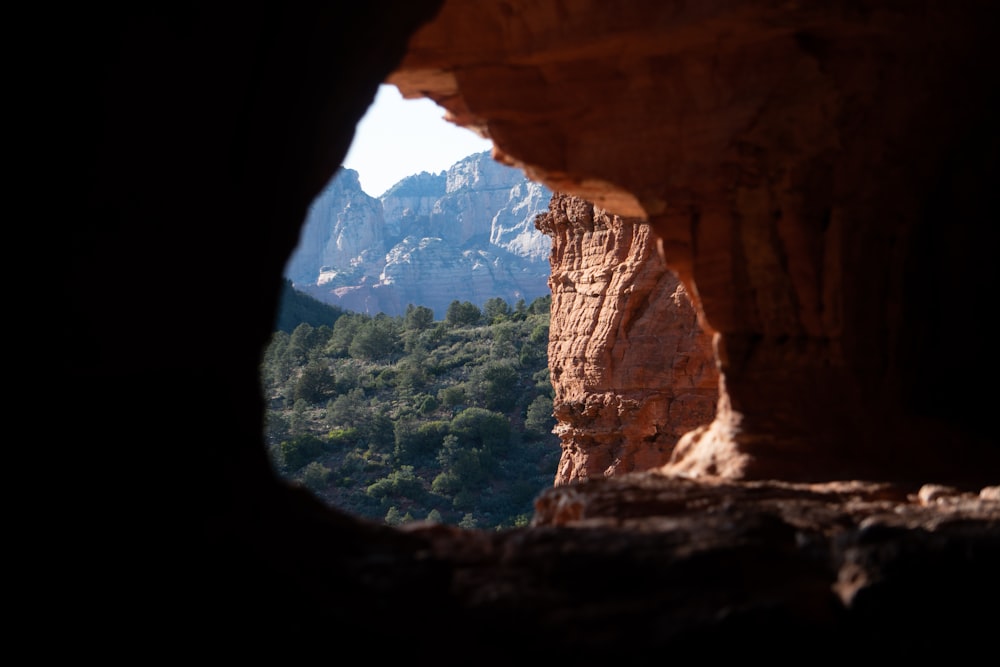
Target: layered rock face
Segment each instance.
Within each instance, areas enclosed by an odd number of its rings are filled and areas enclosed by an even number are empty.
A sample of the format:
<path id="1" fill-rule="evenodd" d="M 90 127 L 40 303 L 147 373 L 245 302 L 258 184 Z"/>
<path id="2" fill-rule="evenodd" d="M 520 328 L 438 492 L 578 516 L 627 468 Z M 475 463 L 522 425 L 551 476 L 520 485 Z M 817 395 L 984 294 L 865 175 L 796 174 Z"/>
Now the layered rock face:
<path id="1" fill-rule="evenodd" d="M 454 119 L 493 138 L 498 158 L 521 167 L 554 190 L 580 196 L 618 215 L 645 218 L 660 239 L 667 264 L 677 273 L 717 343 L 723 390 L 714 424 L 686 438 L 665 472 L 814 481 L 861 476 L 921 480 L 933 475 L 957 481 L 1000 466 L 993 422 L 983 395 L 963 396 L 945 387 L 974 386 L 984 364 L 997 364 L 979 352 L 991 346 L 986 327 L 941 325 L 935 304 L 948 303 L 949 312 L 971 313 L 997 277 L 983 248 L 993 247 L 995 232 L 979 220 L 992 205 L 979 169 L 996 161 L 996 147 L 987 128 L 997 103 L 994 87 L 974 75 L 990 41 L 992 12 L 987 3 L 903 5 L 865 2 L 845 6 L 811 3 L 628 3 L 620 7 L 587 0 L 562 9 L 521 0 L 498 4 L 452 1 L 414 36 L 406 58 L 390 78 L 406 96 L 428 95 L 450 110 Z"/>
<path id="2" fill-rule="evenodd" d="M 718 374 L 710 336 L 702 330 L 684 288 L 656 250 L 656 238 L 645 221 L 618 217 L 577 197 L 555 194 L 546 214 L 536 218 L 536 226 L 552 239 L 550 288 L 552 293 L 549 357 L 552 384 L 555 391 L 554 412 L 563 452 L 555 480 L 557 485 L 584 479 L 652 469 L 668 462 L 678 439 L 687 432 L 712 421 L 718 396 Z"/>
<path id="3" fill-rule="evenodd" d="M 386 233 L 381 202 L 362 191 L 357 171 L 341 169 L 314 201 L 304 224 L 299 244 L 285 268 L 285 275 L 297 286 L 310 285 L 321 286 L 337 278 L 338 271 L 349 276 L 378 274 L 384 262 Z"/>
<path id="4" fill-rule="evenodd" d="M 486 152 L 466 157 L 441 174 L 420 173 L 404 179 L 376 199 L 362 192 L 356 171 L 342 168 L 311 204 L 297 248 L 284 271 L 298 289 L 326 303 L 357 312 L 402 315 L 409 304 L 430 307 L 441 320 L 453 299 L 481 305 L 489 298 L 502 297 L 512 305 L 522 299 L 528 302 L 547 293 L 549 239 L 534 228 L 534 216 L 545 209 L 551 194 L 543 185 L 528 181 L 521 171 L 499 164 Z"/>

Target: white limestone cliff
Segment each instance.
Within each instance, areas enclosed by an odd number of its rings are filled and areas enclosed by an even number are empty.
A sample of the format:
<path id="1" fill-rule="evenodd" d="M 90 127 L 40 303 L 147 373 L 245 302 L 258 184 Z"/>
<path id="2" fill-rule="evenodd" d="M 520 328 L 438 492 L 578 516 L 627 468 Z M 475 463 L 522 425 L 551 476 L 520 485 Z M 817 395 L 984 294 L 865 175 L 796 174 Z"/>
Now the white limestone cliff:
<path id="1" fill-rule="evenodd" d="M 356 171 L 342 168 L 311 206 L 298 246 L 284 273 L 298 289 L 328 303 L 359 312 L 401 314 L 409 304 L 428 306 L 441 318 L 451 300 L 470 301 L 479 305 L 499 295 L 513 305 L 522 298 L 527 302 L 549 293 L 548 279 L 551 239 L 534 228 L 534 216 L 546 212 L 551 192 L 541 185 L 528 180 L 521 171 L 495 162 L 487 151 L 467 157 L 440 174 L 421 173 L 405 178 L 376 199 L 362 192 Z"/>

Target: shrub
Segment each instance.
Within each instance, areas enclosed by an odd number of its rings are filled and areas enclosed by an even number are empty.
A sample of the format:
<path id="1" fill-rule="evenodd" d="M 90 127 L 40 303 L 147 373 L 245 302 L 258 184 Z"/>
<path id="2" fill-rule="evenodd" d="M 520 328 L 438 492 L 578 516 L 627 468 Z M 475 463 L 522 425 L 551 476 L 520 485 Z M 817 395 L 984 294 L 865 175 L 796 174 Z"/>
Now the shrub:
<path id="1" fill-rule="evenodd" d="M 328 446 L 332 448 L 337 449 L 353 445 L 359 440 L 359 431 L 355 428 L 343 428 L 341 429 L 332 429 L 328 434 L 327 438 Z"/>
<path id="2" fill-rule="evenodd" d="M 317 404 L 325 400 L 334 391 L 334 380 L 328 368 L 321 363 L 313 362 L 304 367 L 301 375 L 296 383 L 293 395 L 296 401 L 302 400 L 310 404 Z"/>
<path id="3" fill-rule="evenodd" d="M 413 499 L 419 499 L 423 494 L 423 488 L 420 480 L 416 477 L 412 466 L 402 466 L 399 470 L 395 470 L 367 487 L 366 494 L 372 497 L 384 499 L 388 496 L 401 496 Z"/>
<path id="4" fill-rule="evenodd" d="M 395 426 L 395 447 L 394 454 L 398 460 L 412 462 L 433 454 L 440 448 L 443 439 L 448 432 L 449 426 L 448 422 L 440 421 L 434 421 L 419 423 L 408 420 L 398 420 Z"/>
<path id="5" fill-rule="evenodd" d="M 465 388 L 461 385 L 455 385 L 443 388 L 438 393 L 438 398 L 442 405 L 449 407 L 453 407 L 465 403 L 466 399 Z"/>
<path id="6" fill-rule="evenodd" d="M 450 431 L 469 446 L 480 446 L 486 449 L 497 452 L 505 451 L 509 443 L 511 430 L 509 422 L 504 415 L 484 409 L 472 407 L 461 412 L 450 422 Z"/>
<path id="7" fill-rule="evenodd" d="M 385 525 L 397 526 L 413 520 L 413 518 L 408 511 L 404 516 L 396 506 L 391 506 L 386 513 L 384 520 Z"/>
<path id="8" fill-rule="evenodd" d="M 289 470 L 298 470 L 323 453 L 323 441 L 313 435 L 301 435 L 281 443 L 279 447 L 282 461 Z"/>
<path id="9" fill-rule="evenodd" d="M 418 409 L 421 414 L 426 415 L 433 413 L 439 406 L 437 399 L 429 395 L 425 395 L 422 400 Z"/>
<path id="10" fill-rule="evenodd" d="M 331 473 L 330 469 L 316 461 L 313 461 L 306 465 L 302 470 L 300 478 L 301 482 L 309 489 L 315 491 L 319 491 L 327 486 Z"/>

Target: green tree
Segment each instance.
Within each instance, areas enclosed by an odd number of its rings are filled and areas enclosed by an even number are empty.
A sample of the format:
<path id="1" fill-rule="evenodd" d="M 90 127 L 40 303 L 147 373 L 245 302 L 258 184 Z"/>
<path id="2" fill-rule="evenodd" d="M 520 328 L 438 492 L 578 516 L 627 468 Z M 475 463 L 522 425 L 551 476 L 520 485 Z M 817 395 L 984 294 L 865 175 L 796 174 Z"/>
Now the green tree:
<path id="1" fill-rule="evenodd" d="M 546 366 L 541 369 L 532 375 L 532 379 L 535 383 L 536 390 L 550 397 L 554 397 L 554 388 L 552 387 L 549 367 Z"/>
<path id="2" fill-rule="evenodd" d="M 450 423 L 449 432 L 463 442 L 475 447 L 480 447 L 495 452 L 503 452 L 507 450 L 511 433 L 510 423 L 504 415 L 481 408 L 472 407 L 464 410 L 453 418 Z"/>
<path id="3" fill-rule="evenodd" d="M 312 461 L 303 468 L 300 477 L 303 484 L 311 490 L 317 492 L 326 487 L 331 474 L 331 470 L 317 461 Z"/>
<path id="4" fill-rule="evenodd" d="M 412 463 L 435 454 L 440 447 L 444 437 L 448 434 L 449 428 L 448 422 L 440 421 L 433 421 L 420 423 L 411 419 L 401 419 L 395 423 L 394 431 L 395 441 L 394 456 L 400 461 Z"/>
<path id="5" fill-rule="evenodd" d="M 362 364 L 356 363 L 340 363 L 335 365 L 334 374 L 334 385 L 335 391 L 339 394 L 347 393 L 355 389 L 364 389 L 366 383 L 371 376 L 362 372 Z"/>
<path id="6" fill-rule="evenodd" d="M 288 351 L 290 335 L 282 331 L 275 331 L 264 352 L 261 363 L 261 378 L 266 389 L 270 392 L 274 392 L 289 379 L 294 365 Z"/>
<path id="7" fill-rule="evenodd" d="M 534 327 L 529 337 L 530 342 L 537 344 L 547 344 L 549 339 L 549 331 L 550 325 L 546 322 L 539 322 Z"/>
<path id="8" fill-rule="evenodd" d="M 478 306 L 468 301 L 460 302 L 454 299 L 447 308 L 445 320 L 450 326 L 472 326 L 480 323 L 482 319 L 482 313 Z"/>
<path id="9" fill-rule="evenodd" d="M 322 454 L 323 450 L 323 441 L 312 435 L 305 435 L 294 436 L 291 440 L 283 441 L 280 446 L 281 459 L 287 469 L 293 471 L 298 470 Z"/>
<path id="10" fill-rule="evenodd" d="M 427 329 L 434 323 L 434 316 L 433 312 L 430 308 L 423 306 L 415 306 L 412 304 L 408 304 L 404 318 L 404 328 L 408 330 L 417 331 L 422 331 Z"/>
<path id="11" fill-rule="evenodd" d="M 385 477 L 378 480 L 367 487 L 366 494 L 373 497 L 383 499 L 389 496 L 398 497 L 404 497 L 416 500 L 423 496 L 423 487 L 420 480 L 415 475 L 413 466 L 403 465 L 398 470 L 394 470 Z"/>
<path id="12" fill-rule="evenodd" d="M 307 414 L 309 406 L 309 402 L 302 399 L 294 401 L 291 413 L 288 420 L 288 432 L 294 436 L 303 435 L 308 433 L 310 422 Z"/>
<path id="13" fill-rule="evenodd" d="M 494 297 L 486 300 L 484 304 L 482 313 L 488 324 L 493 324 L 508 319 L 513 311 L 507 302 L 502 297 Z"/>
<path id="14" fill-rule="evenodd" d="M 349 348 L 359 329 L 367 322 L 371 320 L 369 316 L 356 313 L 342 315 L 335 323 L 325 346 L 324 353 L 328 356 L 335 358 L 341 358 L 349 355 Z"/>
<path id="15" fill-rule="evenodd" d="M 314 327 L 307 323 L 303 322 L 294 329 L 289 338 L 287 351 L 290 357 L 297 363 L 304 363 L 321 353 L 332 333 L 332 329 L 325 325 Z"/>
<path id="16" fill-rule="evenodd" d="M 397 340 L 392 328 L 391 320 L 380 320 L 376 318 L 362 325 L 358 330 L 348 348 L 348 353 L 354 358 L 373 360 L 380 360 L 388 358 L 395 348 Z"/>
<path id="17" fill-rule="evenodd" d="M 311 339 L 314 328 L 307 323 L 301 323 L 293 330 L 288 343 L 288 353 L 290 357 L 295 363 L 302 364 L 308 360 L 312 345 Z"/>
<path id="18" fill-rule="evenodd" d="M 529 405 L 526 412 L 525 426 L 528 430 L 537 436 L 541 436 L 550 433 L 555 423 L 555 419 L 553 416 L 553 403 L 552 399 L 545 395 L 538 395 Z"/>
<path id="19" fill-rule="evenodd" d="M 552 298 L 550 294 L 535 299 L 530 305 L 528 309 L 529 314 L 536 315 L 549 315 L 551 310 L 551 302 Z"/>
<path id="20" fill-rule="evenodd" d="M 439 390 L 438 395 L 438 399 L 443 406 L 454 407 L 463 404 L 467 400 L 464 387 L 463 385 L 453 385 Z"/>
<path id="21" fill-rule="evenodd" d="M 491 326 L 492 342 L 490 352 L 490 356 L 495 359 L 504 360 L 509 360 L 518 357 L 519 331 L 519 327 L 513 322 L 502 318 L 498 320 L 494 320 L 494 324 Z"/>
<path id="22" fill-rule="evenodd" d="M 418 410 L 419 413 L 423 415 L 429 415 L 436 411 L 440 404 L 437 399 L 433 396 L 426 394 L 420 399 Z"/>
<path id="23" fill-rule="evenodd" d="M 357 426 L 364 421 L 368 411 L 368 404 L 365 398 L 364 391 L 359 388 L 355 388 L 344 394 L 340 394 L 329 401 L 326 408 L 326 415 L 327 425 L 331 427 L 337 426 L 348 427 Z"/>
<path id="24" fill-rule="evenodd" d="M 295 387 L 293 396 L 296 401 L 303 400 L 313 405 L 325 401 L 334 389 L 334 383 L 332 375 L 326 365 L 320 362 L 311 362 L 304 367 Z"/>
<path id="25" fill-rule="evenodd" d="M 374 451 L 388 453 L 392 451 L 395 445 L 394 424 L 392 420 L 386 413 L 376 410 L 370 412 L 367 420 L 358 427 L 362 438 L 367 444 L 368 448 Z"/>
<path id="26" fill-rule="evenodd" d="M 278 475 L 321 491 L 337 486 L 337 507 L 376 520 L 404 521 L 411 514 L 428 517 L 433 506 L 453 524 L 467 514 L 474 524 L 491 529 L 524 524 L 539 490 L 551 485 L 560 451 L 551 432 L 553 391 L 546 362 L 550 298 L 509 309 L 502 300 L 494 300 L 481 311 L 468 302 L 457 302 L 450 321 L 428 322 L 430 312 L 413 305 L 403 317 L 345 313 L 329 324 L 311 322 L 296 333 L 297 362 L 288 351 L 294 331 L 275 333 L 261 360 L 261 385 L 268 408 L 265 430 L 268 454 Z M 412 476 L 395 471 L 400 465 L 412 466 Z M 450 419 L 437 417 L 447 410 L 455 413 Z M 333 470 L 323 485 L 324 468 Z M 484 312 L 493 320 L 487 327 Z"/>
<path id="27" fill-rule="evenodd" d="M 418 348 L 402 359 L 396 364 L 397 374 L 397 387 L 408 392 L 414 392 L 424 387 L 427 382 L 427 375 L 424 366 L 427 356 L 426 352 Z"/>
<path id="28" fill-rule="evenodd" d="M 507 361 L 498 361 L 494 360 L 476 368 L 472 373 L 469 384 L 478 400 L 489 410 L 507 411 L 513 408 L 521 394 L 520 378 L 516 369 Z"/>
<path id="29" fill-rule="evenodd" d="M 384 519 L 384 523 L 391 526 L 398 526 L 405 522 L 405 518 L 396 506 L 391 506 L 386 513 Z"/>

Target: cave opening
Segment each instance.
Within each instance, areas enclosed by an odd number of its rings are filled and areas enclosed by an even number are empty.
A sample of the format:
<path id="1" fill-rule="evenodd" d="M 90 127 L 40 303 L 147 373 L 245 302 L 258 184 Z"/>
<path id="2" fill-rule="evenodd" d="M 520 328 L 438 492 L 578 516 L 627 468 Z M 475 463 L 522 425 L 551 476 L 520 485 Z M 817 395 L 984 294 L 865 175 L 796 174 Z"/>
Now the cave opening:
<path id="1" fill-rule="evenodd" d="M 274 333 L 262 356 L 260 376 L 265 403 L 265 444 L 273 470 L 285 481 L 304 488 L 329 506 L 370 520 L 395 525 L 417 521 L 496 529 L 528 525 L 535 494 L 552 485 L 559 453 L 546 351 L 551 297 L 548 285 L 550 238 L 534 226 L 534 217 L 546 212 L 552 193 L 517 169 L 494 160 L 491 141 L 448 120 L 444 110 L 428 98 L 406 100 L 393 84 L 382 84 L 354 134 L 353 142 L 337 171 L 309 207 L 296 247 L 283 268 L 285 286 L 277 308 Z"/>
<path id="2" fill-rule="evenodd" d="M 78 482 L 31 519 L 48 538 L 27 583 L 35 615 L 67 650 L 131 650 L 139 644 L 186 655 L 246 653 L 360 649 L 382 657 L 506 665 L 546 647 L 562 660 L 650 662 L 686 649 L 700 657 L 707 647 L 734 657 L 808 654 L 820 645 L 845 658 L 873 652 L 897 658 L 943 648 L 976 656 L 992 648 L 990 607 L 997 595 L 997 490 L 973 500 L 938 488 L 911 502 L 884 487 L 830 486 L 800 491 L 788 484 L 744 483 L 699 486 L 690 480 L 602 479 L 574 486 L 551 498 L 551 522 L 540 529 L 501 535 L 449 530 L 397 531 L 330 511 L 265 474 L 253 364 L 267 330 L 293 220 L 331 171 L 315 146 L 357 120 L 370 82 L 384 77 L 411 31 L 373 20 L 379 4 L 357 4 L 365 20 L 344 21 L 347 4 L 282 15 L 180 7 L 132 8 L 110 22 L 100 13 L 66 31 L 67 57 L 49 60 L 80 75 L 80 97 L 65 118 L 87 150 L 60 150 L 84 195 L 52 208 L 74 242 L 73 327 L 75 380 L 69 424 L 102 440 L 98 451 L 69 438 L 75 457 L 63 469 Z M 826 10 L 786 3 L 731 15 L 725 3 L 710 8 L 670 5 L 660 14 L 665 30 L 627 43 L 680 45 L 690 60 L 667 54 L 657 62 L 671 68 L 675 100 L 711 103 L 746 99 L 727 90 L 744 82 L 760 90 L 781 63 L 797 63 L 781 41 L 756 40 L 767 52 L 720 50 L 741 25 L 764 25 L 768 37 Z M 592 16 L 550 33 L 577 47 L 599 45 L 608 22 Z M 618 114 L 644 108 L 670 118 L 666 105 L 629 103 L 611 90 L 587 89 L 588 99 Z M 788 101 L 772 130 L 795 126 L 795 108 L 821 109 L 790 80 Z M 691 162 L 675 160 L 667 164 L 634 164 L 634 175 L 665 181 L 663 168 L 687 169 L 680 180 L 696 183 Z M 865 87 L 847 85 L 845 119 L 866 126 Z M 718 90 L 696 86 L 705 35 Z M 846 30 L 851 56 L 884 53 L 857 39 L 882 32 Z M 700 248 L 725 265 L 733 248 L 702 235 Z M 887 84 L 921 67 L 881 59 Z M 733 284 L 724 273 L 704 286 L 706 298 L 720 298 Z M 718 222 L 719 211 L 705 206 L 690 222 L 701 231 Z M 501 3 L 510 26 L 541 27 L 508 10 L 538 3 Z M 343 63 L 331 91 L 318 89 L 332 58 Z M 966 296 L 972 323 L 989 333 L 979 300 Z M 140 289 L 116 290 L 122 276 L 146 276 Z M 29 512 L 49 491 L 40 483 L 24 499 Z M 688 159 L 717 159 L 694 143 L 684 145 Z M 713 126 L 707 105 L 685 117 Z M 234 274 L 245 281 L 220 300 L 216 286 L 231 285 Z M 780 15 L 782 22 L 750 20 L 757 10 Z M 765 147 L 796 136 L 781 132 L 758 142 Z M 823 225 L 835 230 L 845 219 L 837 209 Z M 864 152 L 843 167 L 849 172 L 868 163 Z M 394 3 L 397 18 L 421 3 Z M 859 261 L 855 273 L 862 282 L 873 265 Z M 885 14 L 858 12 L 865 27 Z M 473 38 L 492 41 L 500 31 L 480 30 Z M 850 27 L 847 15 L 837 14 L 833 28 Z M 478 11 L 491 3 L 449 3 Z M 614 28 L 630 16 L 614 7 Z M 703 11 L 723 13 L 706 27 Z M 849 58 L 843 71 L 864 72 Z M 553 99 L 572 99 L 550 85 Z M 691 132 L 684 140 L 717 136 Z M 938 329 L 921 337 L 937 342 Z"/>

